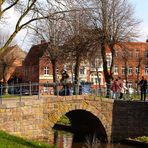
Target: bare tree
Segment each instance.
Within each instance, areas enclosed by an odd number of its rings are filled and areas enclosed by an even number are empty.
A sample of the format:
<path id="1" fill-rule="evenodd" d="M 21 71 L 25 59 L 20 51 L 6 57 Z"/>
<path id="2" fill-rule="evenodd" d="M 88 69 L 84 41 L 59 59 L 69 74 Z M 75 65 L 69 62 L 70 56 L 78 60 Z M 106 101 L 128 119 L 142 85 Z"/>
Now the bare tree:
<path id="1" fill-rule="evenodd" d="M 78 1 L 84 9 L 85 8 L 91 8 L 90 11 L 92 11 L 92 22 L 96 28 L 100 29 L 100 31 L 98 35 L 98 42 L 100 43 L 101 47 L 101 51 L 103 63 L 104 74 L 107 86 L 107 89 L 109 89 L 112 76 L 113 76 L 113 70 L 115 51 L 115 45 L 124 42 L 134 39 L 137 35 L 137 27 L 139 24 L 141 22 L 134 18 L 134 9 L 130 3 L 126 0 L 92 0 L 91 2 L 87 0 L 82 2 L 82 1 Z M 110 68 L 108 68 L 107 63 L 107 59 L 106 55 L 107 51 L 107 48 L 109 48 L 111 52 L 112 56 L 112 60 L 111 63 Z M 109 95 L 108 93 L 107 96 Z"/>
<path id="2" fill-rule="evenodd" d="M 3 82 L 4 86 L 5 90 L 4 88 L 4 93 L 8 93 L 8 87 L 7 89 L 8 83 L 8 81 L 12 75 L 15 71 L 16 67 L 20 65 L 17 65 L 24 59 L 25 55 L 23 51 L 17 46 L 15 45 L 16 46 L 7 47 L 12 49 L 8 49 L 10 52 L 3 56 L 0 60 L 0 72 L 1 76 L 0 78 Z"/>
<path id="3" fill-rule="evenodd" d="M 9 37 L 9 33 L 3 32 L 5 31 L 0 30 L 1 34 L 0 35 L 0 47 L 2 47 L 5 43 Z M 10 44 L 9 46 L 12 46 L 16 44 L 16 41 L 14 39 Z"/>
<path id="4" fill-rule="evenodd" d="M 18 19 L 15 25 L 15 29 L 14 30 L 5 43 L 0 49 L 0 54 L 2 57 L 3 51 L 8 52 L 10 51 L 5 51 L 9 45 L 15 37 L 19 31 L 20 31 L 27 28 L 29 24 L 35 23 L 37 20 L 41 20 L 47 18 L 53 17 L 53 15 L 60 13 L 67 10 L 60 9 L 62 8 L 58 6 L 63 4 L 58 0 L 51 1 L 45 0 L 41 1 L 33 0 L 2 0 L 0 3 L 0 20 L 2 20 L 5 13 L 11 9 L 14 9 L 18 14 Z M 2 10 L 2 6 L 6 4 L 7 2 L 8 6 L 7 7 L 3 7 L 3 9 Z"/>

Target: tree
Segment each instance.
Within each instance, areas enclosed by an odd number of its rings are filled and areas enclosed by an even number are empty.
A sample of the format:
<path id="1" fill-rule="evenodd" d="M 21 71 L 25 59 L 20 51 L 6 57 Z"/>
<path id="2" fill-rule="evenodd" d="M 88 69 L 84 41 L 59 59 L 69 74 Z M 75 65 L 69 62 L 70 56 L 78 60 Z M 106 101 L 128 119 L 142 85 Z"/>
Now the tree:
<path id="1" fill-rule="evenodd" d="M 15 71 L 17 66 L 21 66 L 20 65 L 25 56 L 24 52 L 16 45 L 15 46 L 7 47 L 11 49 L 8 49 L 10 52 L 4 55 L 0 60 L 0 73 L 1 77 L 0 78 L 3 82 L 4 86 L 4 93 L 8 93 L 8 87 L 7 89 L 8 81 L 11 77 L 12 75 Z"/>
<path id="2" fill-rule="evenodd" d="M 56 83 L 59 81 L 57 75 L 57 69 L 60 69 L 61 65 L 61 63 L 63 56 L 64 52 L 63 51 L 62 45 L 63 45 L 65 40 L 67 36 L 68 30 L 67 32 L 68 28 L 67 22 L 64 16 L 64 12 L 62 14 L 62 12 L 54 15 L 48 19 L 38 21 L 36 25 L 34 26 L 30 26 L 30 27 L 34 32 L 31 36 L 32 39 L 38 43 L 42 40 L 44 40 L 44 41 L 48 46 L 46 50 L 46 55 L 50 60 L 52 64 L 53 76 L 53 82 Z M 55 87 L 55 92 L 57 92 L 57 87 Z"/>
<path id="3" fill-rule="evenodd" d="M 7 49 L 8 51 L 8 48 L 7 48 L 14 38 L 16 37 L 17 33 L 23 29 L 27 29 L 28 25 L 34 23 L 38 20 L 41 20 L 47 18 L 53 17 L 54 14 L 57 14 L 62 12 L 65 10 L 60 9 L 59 5 L 62 5 L 60 1 L 58 0 L 50 1 L 46 0 L 41 2 L 36 0 L 1 0 L 0 3 L 0 21 L 1 21 L 8 10 L 14 9 L 18 14 L 18 19 L 15 25 L 15 29 L 14 30 L 5 43 L 0 49 L 0 57 L 2 57 L 4 52 L 10 52 L 5 50 Z M 3 7 L 3 10 L 2 7 L 4 5 L 6 5 L 6 7 Z M 53 9 L 54 7 L 54 11 Z M 56 11 L 55 9 L 56 7 Z M 49 8 L 51 9 L 48 9 Z M 51 11 L 48 11 L 49 10 Z"/>
<path id="4" fill-rule="evenodd" d="M 0 35 L 0 47 L 4 47 L 3 46 L 9 37 L 9 33 L 6 33 L 1 30 L 0 29 L 1 34 Z M 8 45 L 11 46 L 12 46 L 16 44 L 16 41 L 14 40 Z"/>
<path id="5" fill-rule="evenodd" d="M 95 32 L 92 28 L 91 30 L 89 25 L 87 25 L 89 21 L 88 15 L 87 15 L 85 10 L 76 8 L 72 13 L 69 13 L 69 17 L 71 18 L 70 24 L 71 32 L 69 36 L 67 41 L 65 42 L 64 47 L 68 52 L 69 55 L 65 56 L 67 57 L 67 61 L 71 62 L 74 67 L 74 76 L 75 76 L 74 80 L 77 85 L 79 82 L 79 71 L 81 62 L 87 60 L 87 58 L 93 53 L 92 51 L 97 48 L 96 47 L 94 48 L 93 49 L 94 45 Z"/>
<path id="6" fill-rule="evenodd" d="M 139 24 L 141 22 L 134 18 L 134 9 L 130 3 L 126 0 L 94 0 L 90 2 L 86 1 L 88 0 L 82 2 L 78 0 L 78 1 L 84 9 L 85 8 L 91 7 L 90 11 L 92 12 L 92 22 L 96 28 L 100 29 L 100 31 L 98 35 L 98 42 L 100 43 L 101 49 L 101 53 L 103 62 L 103 66 L 104 74 L 107 86 L 107 89 L 109 89 L 111 80 L 113 76 L 113 70 L 115 51 L 115 45 L 119 44 L 119 43 L 128 41 L 133 39 L 138 36 L 137 35 L 137 27 Z M 112 55 L 112 59 L 110 67 L 108 69 L 107 62 L 107 58 L 106 56 L 107 50 L 109 48 Z M 108 97 L 109 93 L 107 93 Z"/>

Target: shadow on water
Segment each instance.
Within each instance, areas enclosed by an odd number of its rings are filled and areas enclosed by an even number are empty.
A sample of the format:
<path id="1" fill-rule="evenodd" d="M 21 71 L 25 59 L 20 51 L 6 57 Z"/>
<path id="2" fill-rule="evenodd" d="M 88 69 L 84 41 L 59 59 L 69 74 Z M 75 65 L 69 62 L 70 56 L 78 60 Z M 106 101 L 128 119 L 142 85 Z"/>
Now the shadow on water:
<path id="1" fill-rule="evenodd" d="M 71 130 L 71 128 L 69 132 L 67 126 L 66 129 L 66 131 L 63 130 L 65 129 L 64 127 L 62 131 L 61 129 L 61 125 L 58 130 L 58 125 L 56 125 L 56 130 L 54 130 L 55 132 L 55 144 L 57 147 L 58 148 L 141 148 L 139 147 L 133 146 L 117 143 L 113 143 L 115 144 L 111 143 L 110 144 L 108 143 L 102 143 L 98 142 L 98 140 L 92 138 L 92 136 L 90 139 L 90 135 L 87 137 L 84 136 L 88 136 L 84 134 L 86 133 L 77 133 L 79 132 L 72 133 L 70 132 Z M 96 138 L 95 136 L 94 138 Z"/>

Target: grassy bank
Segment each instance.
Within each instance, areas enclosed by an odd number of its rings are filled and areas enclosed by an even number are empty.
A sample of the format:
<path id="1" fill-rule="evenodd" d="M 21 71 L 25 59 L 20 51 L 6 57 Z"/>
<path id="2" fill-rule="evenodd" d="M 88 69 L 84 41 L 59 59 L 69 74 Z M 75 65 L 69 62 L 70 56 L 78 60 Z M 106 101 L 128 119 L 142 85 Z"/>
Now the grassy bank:
<path id="1" fill-rule="evenodd" d="M 148 143 L 148 137 L 146 136 L 141 136 L 143 137 L 138 137 L 134 139 L 137 141 L 144 142 Z"/>
<path id="2" fill-rule="evenodd" d="M 35 142 L 23 139 L 24 138 L 17 137 L 6 133 L 2 131 L 0 131 L 0 148 L 57 148 L 54 146 L 49 146 L 48 144 L 40 142 Z"/>

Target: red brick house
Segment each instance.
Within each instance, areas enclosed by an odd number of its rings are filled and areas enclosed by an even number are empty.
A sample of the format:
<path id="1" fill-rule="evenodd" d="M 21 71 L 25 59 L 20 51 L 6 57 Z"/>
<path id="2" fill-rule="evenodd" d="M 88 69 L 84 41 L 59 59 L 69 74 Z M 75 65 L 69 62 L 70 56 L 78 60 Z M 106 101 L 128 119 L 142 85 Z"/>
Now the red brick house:
<path id="1" fill-rule="evenodd" d="M 135 87 L 136 85 L 137 79 L 141 79 L 142 75 L 143 76 L 147 79 L 148 79 L 148 42 L 129 42 L 124 45 L 127 45 L 123 48 L 121 48 L 117 47 L 116 52 L 114 68 L 114 77 L 118 77 L 119 76 L 123 79 L 125 79 L 125 69 L 126 65 L 124 64 L 127 64 L 127 78 L 129 87 Z M 138 74 L 139 72 L 139 76 L 138 78 Z"/>
<path id="2" fill-rule="evenodd" d="M 13 80 L 17 78 L 17 80 L 22 78 L 23 77 L 22 66 L 23 61 L 26 56 L 26 52 L 23 51 L 19 46 L 15 45 L 10 47 L 9 48 L 8 46 L 7 51 L 10 51 L 5 53 L 4 54 L 0 61 L 0 81 L 3 83 L 12 82 L 16 80 Z"/>
<path id="3" fill-rule="evenodd" d="M 116 52 L 114 68 L 114 76 L 115 78 L 119 76 L 123 79 L 125 79 L 125 61 L 123 58 L 123 54 L 124 52 L 126 59 L 127 57 L 128 76 L 127 78 L 129 87 L 135 87 L 137 79 L 138 67 L 139 59 L 140 61 L 139 74 L 139 78 L 141 78 L 141 76 L 145 76 L 148 80 L 148 43 L 132 42 L 128 42 L 130 43 L 123 43 L 125 44 L 127 49 L 120 48 L 118 45 L 116 48 Z M 24 61 L 24 69 L 23 82 L 29 82 L 48 83 L 46 82 L 52 83 L 53 81 L 53 75 L 52 64 L 48 56 L 46 51 L 48 47 L 48 43 L 43 43 L 41 44 L 32 46 L 26 57 Z M 81 63 L 80 72 L 80 81 L 91 82 L 93 83 L 95 87 L 99 85 L 98 78 L 95 72 L 97 70 L 92 67 L 91 67 L 89 63 Z M 101 87 L 105 87 L 105 81 L 103 71 L 103 66 L 101 62 L 98 67 L 96 67 L 99 72 L 100 83 Z M 107 59 L 108 65 L 110 65 L 111 59 L 111 54 L 109 50 L 107 50 Z M 95 59 L 94 59 L 96 63 L 101 61 L 102 60 L 97 58 Z M 74 74 L 71 74 L 69 69 L 69 74 L 72 78 Z M 46 91 L 47 87 L 41 87 Z M 61 63 L 59 67 L 62 67 Z"/>

